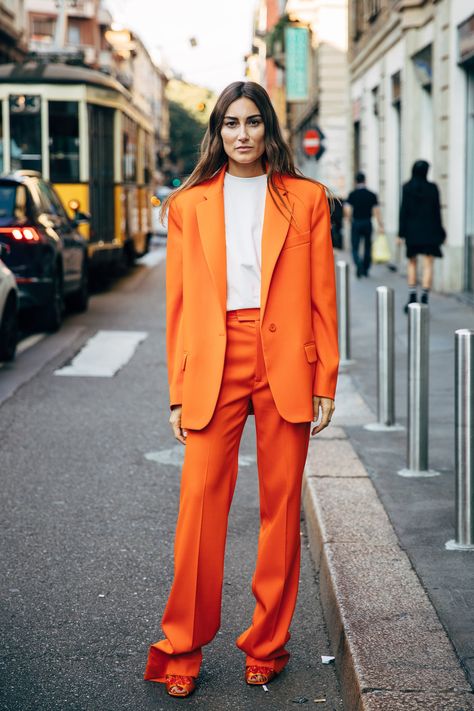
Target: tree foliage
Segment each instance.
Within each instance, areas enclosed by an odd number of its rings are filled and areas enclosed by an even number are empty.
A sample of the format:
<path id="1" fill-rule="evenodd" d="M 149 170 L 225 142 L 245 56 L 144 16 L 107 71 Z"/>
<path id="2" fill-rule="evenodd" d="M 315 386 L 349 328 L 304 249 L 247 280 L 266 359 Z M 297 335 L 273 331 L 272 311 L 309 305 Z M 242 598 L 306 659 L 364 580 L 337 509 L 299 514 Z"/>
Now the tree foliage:
<path id="1" fill-rule="evenodd" d="M 204 135 L 206 126 L 195 118 L 187 109 L 177 102 L 170 101 L 169 105 L 170 119 L 170 135 L 171 153 L 170 157 L 173 162 L 179 165 L 184 175 L 189 174 L 195 166 L 199 155 L 199 149 L 201 141 Z"/>

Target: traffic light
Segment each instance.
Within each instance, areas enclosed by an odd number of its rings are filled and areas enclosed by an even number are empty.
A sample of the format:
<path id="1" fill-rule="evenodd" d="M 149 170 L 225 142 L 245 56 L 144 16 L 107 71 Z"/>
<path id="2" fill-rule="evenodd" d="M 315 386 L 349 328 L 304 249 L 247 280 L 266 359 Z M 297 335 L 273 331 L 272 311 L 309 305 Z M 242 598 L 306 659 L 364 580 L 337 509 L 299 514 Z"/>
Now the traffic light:
<path id="1" fill-rule="evenodd" d="M 196 104 L 196 108 L 198 112 L 204 112 L 206 108 L 206 103 L 204 102 L 199 102 Z"/>
<path id="2" fill-rule="evenodd" d="M 177 188 L 178 187 L 181 185 L 181 181 L 180 178 L 176 177 L 174 177 L 171 182 L 172 186 L 173 187 Z"/>

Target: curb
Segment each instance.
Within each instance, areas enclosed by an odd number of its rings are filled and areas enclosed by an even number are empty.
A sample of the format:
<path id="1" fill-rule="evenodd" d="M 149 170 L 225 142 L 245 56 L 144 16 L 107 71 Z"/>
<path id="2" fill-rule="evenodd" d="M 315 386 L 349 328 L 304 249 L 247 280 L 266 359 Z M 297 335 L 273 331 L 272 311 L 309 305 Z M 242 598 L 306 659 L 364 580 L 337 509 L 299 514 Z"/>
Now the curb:
<path id="1" fill-rule="evenodd" d="M 474 696 L 449 639 L 424 589 L 398 539 L 364 466 L 358 457 L 342 427 L 332 426 L 310 441 L 303 486 L 303 503 L 311 553 L 319 574 L 321 600 L 332 650 L 341 683 L 345 711 L 467 711 L 474 708 Z"/>

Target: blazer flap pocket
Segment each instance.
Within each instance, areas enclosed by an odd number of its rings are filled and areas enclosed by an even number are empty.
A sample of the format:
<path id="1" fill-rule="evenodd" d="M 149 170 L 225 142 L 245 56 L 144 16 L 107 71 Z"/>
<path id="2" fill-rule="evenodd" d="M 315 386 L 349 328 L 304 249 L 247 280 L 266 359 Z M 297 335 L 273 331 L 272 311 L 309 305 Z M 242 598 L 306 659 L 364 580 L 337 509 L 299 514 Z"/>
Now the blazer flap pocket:
<path id="1" fill-rule="evenodd" d="M 290 233 L 286 238 L 283 248 L 286 248 L 302 244 L 310 243 L 310 230 L 298 233 Z"/>
<path id="2" fill-rule="evenodd" d="M 310 342 L 305 344 L 304 343 L 304 347 L 306 354 L 307 359 L 309 363 L 317 362 L 318 358 L 317 353 L 316 346 L 315 342 Z"/>
<path id="3" fill-rule="evenodd" d="M 182 370 L 184 370 L 186 366 L 186 363 L 188 354 L 186 351 L 183 355 L 182 364 Z"/>

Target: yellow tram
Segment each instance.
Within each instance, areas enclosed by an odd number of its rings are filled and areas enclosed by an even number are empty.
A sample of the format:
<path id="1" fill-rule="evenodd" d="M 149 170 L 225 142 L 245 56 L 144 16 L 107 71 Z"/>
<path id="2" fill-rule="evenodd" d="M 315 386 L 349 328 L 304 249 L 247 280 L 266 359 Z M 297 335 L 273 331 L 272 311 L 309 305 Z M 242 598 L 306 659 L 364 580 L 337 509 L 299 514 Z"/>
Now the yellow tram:
<path id="1" fill-rule="evenodd" d="M 88 241 L 89 260 L 92 268 L 106 269 L 124 259 L 129 263 L 147 251 L 151 232 L 151 205 L 154 152 L 154 133 L 152 117 L 145 115 L 133 102 L 131 93 L 114 78 L 82 66 L 30 61 L 23 64 L 0 64 L 0 173 L 8 173 L 17 169 L 33 169 L 41 172 L 44 178 L 52 182 L 72 216 L 74 209 L 90 213 L 90 222 L 81 226 L 81 231 Z"/>

